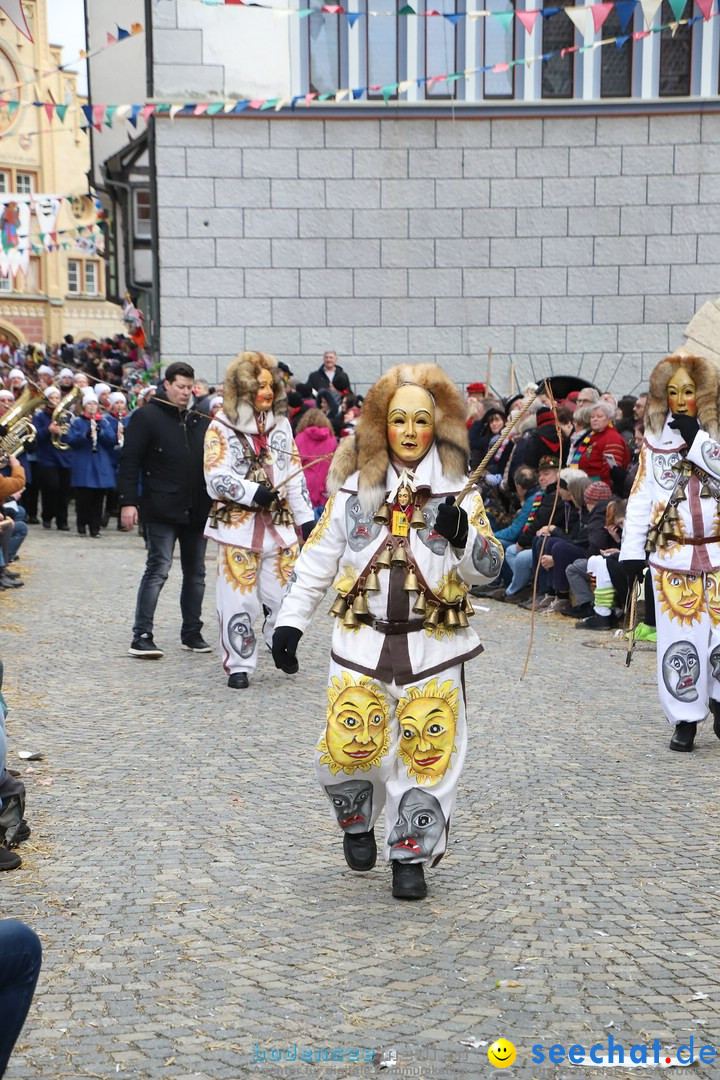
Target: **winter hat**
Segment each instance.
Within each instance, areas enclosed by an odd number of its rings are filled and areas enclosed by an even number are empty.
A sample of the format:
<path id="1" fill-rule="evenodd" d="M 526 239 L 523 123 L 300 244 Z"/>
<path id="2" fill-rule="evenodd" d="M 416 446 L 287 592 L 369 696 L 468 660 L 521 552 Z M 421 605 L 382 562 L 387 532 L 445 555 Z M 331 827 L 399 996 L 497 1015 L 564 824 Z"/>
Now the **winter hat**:
<path id="1" fill-rule="evenodd" d="M 538 471 L 549 469 L 559 469 L 559 460 L 556 456 L 546 455 L 540 458 L 538 466 Z"/>
<path id="2" fill-rule="evenodd" d="M 98 404 L 98 399 L 93 389 L 91 388 L 85 388 L 83 391 L 82 401 L 84 405 L 88 403 L 93 403 Z"/>
<path id="3" fill-rule="evenodd" d="M 50 386 L 43 390 L 43 394 L 48 400 L 51 394 L 61 394 L 58 388 L 54 386 Z"/>
<path id="4" fill-rule="evenodd" d="M 554 422 L 554 415 L 552 409 L 543 406 L 536 414 L 536 421 L 537 427 Z"/>
<path id="5" fill-rule="evenodd" d="M 609 500 L 612 496 L 612 491 L 608 484 L 602 481 L 594 481 L 584 490 L 584 498 L 586 503 L 589 502 L 596 503 Z"/>
<path id="6" fill-rule="evenodd" d="M 467 385 L 466 392 L 471 395 L 476 394 L 486 394 L 486 385 L 481 382 L 475 382 Z"/>
<path id="7" fill-rule="evenodd" d="M 21 378 L 26 382 L 26 378 L 22 370 L 18 368 L 14 368 L 10 370 L 8 377 L 9 379 L 16 378 Z"/>
<path id="8" fill-rule="evenodd" d="M 38 367 L 37 372 L 38 375 L 49 375 L 54 376 L 54 371 L 50 366 L 43 364 Z"/>
<path id="9" fill-rule="evenodd" d="M 59 379 L 68 378 L 74 379 L 75 373 L 70 369 L 66 367 L 60 370 L 58 377 Z"/>
<path id="10" fill-rule="evenodd" d="M 222 406 L 223 401 L 223 397 L 220 395 L 216 395 L 211 398 L 209 404 L 209 408 L 211 411 L 218 406 Z"/>
<path id="11" fill-rule="evenodd" d="M 110 392 L 111 388 L 109 384 L 102 382 L 97 382 L 94 387 L 95 393 L 98 399 L 102 394 Z"/>
<path id="12" fill-rule="evenodd" d="M 110 405 L 120 402 L 126 403 L 126 396 L 121 392 L 117 391 L 109 394 L 109 401 Z"/>

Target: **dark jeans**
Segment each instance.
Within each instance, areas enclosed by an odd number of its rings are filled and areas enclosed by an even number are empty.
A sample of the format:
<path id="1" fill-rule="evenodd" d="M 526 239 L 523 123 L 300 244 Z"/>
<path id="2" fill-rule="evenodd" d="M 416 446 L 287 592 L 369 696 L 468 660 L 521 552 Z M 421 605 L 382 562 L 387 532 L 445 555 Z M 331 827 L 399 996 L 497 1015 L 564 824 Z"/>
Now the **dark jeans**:
<path id="1" fill-rule="evenodd" d="M 37 465 L 38 480 L 42 496 L 42 521 L 49 525 L 55 517 L 58 527 L 67 525 L 68 508 L 71 486 L 71 469 L 54 466 L 47 466 Z"/>
<path id="2" fill-rule="evenodd" d="M 0 1018 L 0 1078 L 4 1075 L 9 1059 L 30 1008 L 42 961 L 42 950 L 40 941 L 34 931 L 19 921 L 5 920 L 0 923 Z"/>
<path id="3" fill-rule="evenodd" d="M 145 571 L 139 587 L 133 632 L 135 638 L 146 634 L 152 636 L 154 615 L 160 593 L 167 579 L 172 563 L 175 542 L 179 541 L 182 574 L 183 578 L 180 597 L 182 619 L 181 640 L 202 630 L 201 612 L 205 586 L 205 553 L 207 541 L 200 530 L 186 526 L 151 522 L 144 525 L 147 551 L 147 559 Z"/>
<path id="4" fill-rule="evenodd" d="M 100 532 L 103 502 L 106 489 L 100 488 L 76 487 L 74 490 L 78 531 L 83 530 L 88 527 L 92 535 L 96 535 Z"/>

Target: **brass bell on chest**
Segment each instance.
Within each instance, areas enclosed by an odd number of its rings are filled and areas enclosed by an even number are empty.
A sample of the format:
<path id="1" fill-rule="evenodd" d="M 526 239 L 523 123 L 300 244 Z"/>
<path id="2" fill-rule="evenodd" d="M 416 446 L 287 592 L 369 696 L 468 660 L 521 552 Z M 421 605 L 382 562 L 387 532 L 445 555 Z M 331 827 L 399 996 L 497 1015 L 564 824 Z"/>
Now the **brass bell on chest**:
<path id="1" fill-rule="evenodd" d="M 451 607 L 447 609 L 446 608 L 444 621 L 445 625 L 448 629 L 454 629 L 458 627 L 460 623 L 456 609 Z"/>
<path id="2" fill-rule="evenodd" d="M 463 608 L 460 608 L 457 613 L 458 623 L 458 628 L 465 628 L 469 626 L 469 621 L 467 616 Z"/>
<path id="3" fill-rule="evenodd" d="M 466 616 L 470 617 L 474 615 L 475 611 L 469 599 L 466 594 L 462 604 L 461 610 Z"/>
<path id="4" fill-rule="evenodd" d="M 413 613 L 421 615 L 424 615 L 426 610 L 426 598 L 424 593 L 421 591 L 412 609 Z"/>
<path id="5" fill-rule="evenodd" d="M 345 599 L 342 595 L 338 595 L 335 600 L 328 614 L 335 617 L 342 618 L 345 614 L 347 610 L 347 603 Z"/>
<path id="6" fill-rule="evenodd" d="M 399 544 L 393 551 L 390 561 L 392 566 L 406 566 L 408 562 L 407 555 L 403 546 Z"/>
<path id="7" fill-rule="evenodd" d="M 353 612 L 352 608 L 348 608 L 343 620 L 343 626 L 348 629 L 353 629 L 361 625 Z"/>
<path id="8" fill-rule="evenodd" d="M 376 561 L 376 565 L 377 569 L 389 569 L 391 565 L 391 554 L 389 549 L 385 547 L 377 558 Z"/>
<path id="9" fill-rule="evenodd" d="M 414 568 L 410 568 L 403 584 L 403 590 L 407 592 L 414 592 L 419 591 L 420 586 Z"/>
<path id="10" fill-rule="evenodd" d="M 700 494 L 700 499 L 712 498 L 712 493 L 707 483 L 703 483 L 701 487 Z"/>
<path id="11" fill-rule="evenodd" d="M 427 527 L 427 523 L 421 510 L 417 505 L 414 505 L 413 512 L 409 524 L 412 529 L 423 529 Z"/>
<path id="12" fill-rule="evenodd" d="M 426 611 L 423 623 L 425 629 L 434 629 L 438 626 L 440 617 L 440 610 L 438 604 L 427 605 L 427 611 Z"/>
<path id="13" fill-rule="evenodd" d="M 368 614 L 368 606 L 366 598 L 363 593 L 358 593 L 353 602 L 352 607 L 352 613 L 357 616 L 363 616 Z"/>
<path id="14" fill-rule="evenodd" d="M 390 520 L 390 510 L 387 504 L 385 502 L 373 516 L 373 521 L 378 524 L 388 527 Z"/>
<path id="15" fill-rule="evenodd" d="M 366 577 L 365 580 L 364 588 L 366 592 L 380 592 L 380 585 L 378 576 L 375 570 L 371 570 Z"/>

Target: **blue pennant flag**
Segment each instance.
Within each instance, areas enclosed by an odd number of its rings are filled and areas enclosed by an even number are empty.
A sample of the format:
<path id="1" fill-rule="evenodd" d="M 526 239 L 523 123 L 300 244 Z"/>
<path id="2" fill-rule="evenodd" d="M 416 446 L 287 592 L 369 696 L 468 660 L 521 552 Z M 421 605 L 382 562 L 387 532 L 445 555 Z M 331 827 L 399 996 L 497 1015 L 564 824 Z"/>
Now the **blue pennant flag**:
<path id="1" fill-rule="evenodd" d="M 623 47 L 626 42 L 630 39 L 630 35 L 624 35 L 619 37 L 616 37 L 615 42 L 616 47 L 619 51 Z"/>
<path id="2" fill-rule="evenodd" d="M 131 36 L 129 31 L 118 26 L 117 25 L 118 35 L 118 40 L 121 41 Z"/>
<path id="3" fill-rule="evenodd" d="M 541 14 L 543 18 L 548 18 L 557 14 L 564 9 L 558 8 L 548 8 L 542 10 Z"/>
<path id="4" fill-rule="evenodd" d="M 367 87 L 361 87 L 352 89 L 352 95 L 354 100 L 358 100 L 366 91 Z"/>
<path id="5" fill-rule="evenodd" d="M 363 14 L 360 12 L 346 12 L 347 18 L 350 27 L 352 28 L 361 16 Z"/>
<path id="6" fill-rule="evenodd" d="M 637 4 L 637 0 L 618 0 L 615 6 L 621 29 L 624 32 L 627 28 L 633 16 Z"/>
<path id="7" fill-rule="evenodd" d="M 459 20 L 465 17 L 465 12 L 461 13 L 452 13 L 444 14 L 444 18 L 448 20 L 453 26 L 456 25 Z"/>
<path id="8" fill-rule="evenodd" d="M 88 125 L 92 126 L 93 120 L 93 109 L 91 105 L 84 105 L 81 107 L 84 115 L 88 123 Z"/>
<path id="9" fill-rule="evenodd" d="M 142 109 L 142 105 L 137 104 L 132 105 L 130 115 L 126 118 L 132 125 L 135 129 L 137 126 L 137 120 L 138 116 Z"/>

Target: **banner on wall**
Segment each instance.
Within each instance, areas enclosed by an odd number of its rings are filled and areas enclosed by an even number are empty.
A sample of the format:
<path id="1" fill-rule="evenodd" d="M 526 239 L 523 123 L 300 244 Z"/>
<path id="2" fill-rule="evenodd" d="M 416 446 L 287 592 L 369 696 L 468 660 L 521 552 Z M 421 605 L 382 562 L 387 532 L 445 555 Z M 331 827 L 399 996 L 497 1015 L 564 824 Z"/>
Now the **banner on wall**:
<path id="1" fill-rule="evenodd" d="M 12 196 L 0 196 L 0 274 L 7 278 L 11 273 L 14 279 L 20 269 L 26 274 L 29 266 L 30 250 L 29 236 L 30 232 L 30 204 L 28 200 L 20 200 Z"/>

